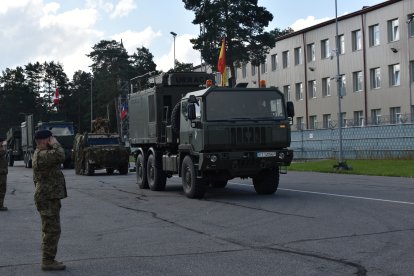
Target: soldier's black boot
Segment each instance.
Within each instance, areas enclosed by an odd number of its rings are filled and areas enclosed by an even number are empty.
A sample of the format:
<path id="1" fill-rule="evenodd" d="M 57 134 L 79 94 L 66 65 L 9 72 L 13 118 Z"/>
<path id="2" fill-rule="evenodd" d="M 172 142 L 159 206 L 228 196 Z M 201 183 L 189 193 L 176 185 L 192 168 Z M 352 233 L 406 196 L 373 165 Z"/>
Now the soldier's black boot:
<path id="1" fill-rule="evenodd" d="M 51 260 L 43 260 L 42 262 L 41 269 L 47 271 L 64 270 L 65 270 L 66 266 L 61 262 L 59 262 L 55 260 L 49 261 Z"/>

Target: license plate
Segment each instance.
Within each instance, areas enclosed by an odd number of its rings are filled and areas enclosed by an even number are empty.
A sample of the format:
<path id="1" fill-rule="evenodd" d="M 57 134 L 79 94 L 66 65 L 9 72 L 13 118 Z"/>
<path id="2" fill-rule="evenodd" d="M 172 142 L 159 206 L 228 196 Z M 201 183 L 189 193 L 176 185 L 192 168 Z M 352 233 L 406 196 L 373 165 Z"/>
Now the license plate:
<path id="1" fill-rule="evenodd" d="M 276 157 L 276 154 L 278 153 L 274 152 L 258 152 L 257 155 L 257 157 L 261 158 L 266 157 Z"/>

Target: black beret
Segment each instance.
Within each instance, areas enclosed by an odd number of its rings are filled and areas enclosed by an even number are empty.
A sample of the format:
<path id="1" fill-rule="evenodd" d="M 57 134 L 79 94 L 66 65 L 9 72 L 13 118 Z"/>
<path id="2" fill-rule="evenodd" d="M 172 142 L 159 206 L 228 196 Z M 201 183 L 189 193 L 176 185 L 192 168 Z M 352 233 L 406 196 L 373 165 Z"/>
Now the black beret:
<path id="1" fill-rule="evenodd" d="M 52 132 L 48 130 L 40 130 L 35 133 L 35 138 L 36 140 L 49 138 L 50 137 L 52 136 Z"/>

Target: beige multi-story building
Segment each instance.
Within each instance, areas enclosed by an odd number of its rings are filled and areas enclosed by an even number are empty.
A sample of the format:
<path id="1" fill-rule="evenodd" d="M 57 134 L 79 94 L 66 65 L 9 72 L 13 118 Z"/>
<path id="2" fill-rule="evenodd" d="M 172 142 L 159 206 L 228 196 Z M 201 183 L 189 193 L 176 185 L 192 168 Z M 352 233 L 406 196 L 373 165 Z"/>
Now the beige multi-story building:
<path id="1" fill-rule="evenodd" d="M 337 126 L 339 110 L 338 89 L 343 95 L 340 101 L 343 126 L 361 126 L 372 124 L 413 122 L 414 106 L 411 88 L 414 75 L 414 0 L 390 0 L 374 6 L 364 7 L 360 10 L 337 18 L 338 25 L 335 19 L 292 33 L 278 39 L 276 45 L 267 56 L 265 63 L 256 68 L 247 63 L 237 70 L 237 83 L 247 82 L 249 87 L 257 87 L 260 79 L 266 80 L 268 86 L 278 87 L 288 99 L 294 102 L 296 115 L 294 119 L 295 128 L 328 128 Z M 338 27 L 338 45 L 336 45 L 336 27 Z M 337 66 L 337 53 L 339 61 L 339 73 Z"/>

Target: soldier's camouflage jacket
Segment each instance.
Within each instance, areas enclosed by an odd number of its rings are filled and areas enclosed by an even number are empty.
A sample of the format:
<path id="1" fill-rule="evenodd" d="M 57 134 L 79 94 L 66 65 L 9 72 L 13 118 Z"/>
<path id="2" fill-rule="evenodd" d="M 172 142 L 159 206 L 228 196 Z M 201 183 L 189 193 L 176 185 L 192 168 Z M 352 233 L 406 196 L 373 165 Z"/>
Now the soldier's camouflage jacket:
<path id="1" fill-rule="evenodd" d="M 33 163 L 33 178 L 36 188 L 34 197 L 36 202 L 49 199 L 61 199 L 67 197 L 66 185 L 64 176 L 60 168 L 61 163 L 65 160 L 65 156 L 63 148 L 58 144 L 54 144 L 51 149 L 45 150 L 36 149 L 34 153 L 32 161 Z"/>
<path id="2" fill-rule="evenodd" d="M 3 148 L 1 144 L 0 145 L 0 174 L 2 175 L 6 175 L 8 172 L 8 166 L 6 158 L 6 152 Z"/>

